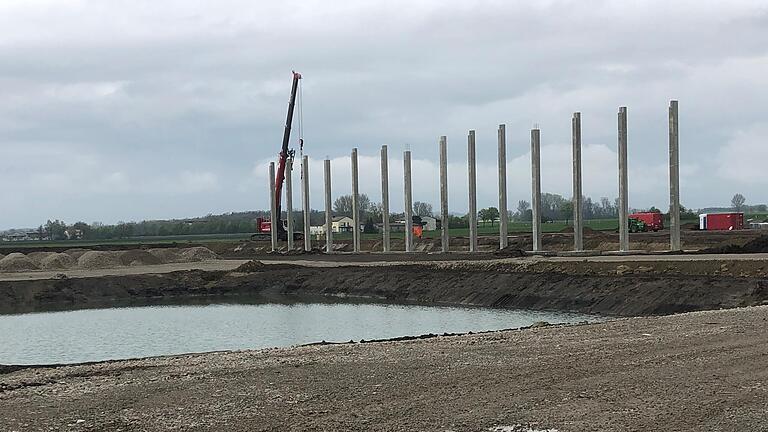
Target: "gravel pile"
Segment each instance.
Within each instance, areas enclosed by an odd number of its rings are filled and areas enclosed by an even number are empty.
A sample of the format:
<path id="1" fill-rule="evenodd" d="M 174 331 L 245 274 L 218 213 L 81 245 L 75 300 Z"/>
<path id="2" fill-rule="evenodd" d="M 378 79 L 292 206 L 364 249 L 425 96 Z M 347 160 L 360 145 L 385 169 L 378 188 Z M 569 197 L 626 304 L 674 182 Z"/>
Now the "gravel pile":
<path id="1" fill-rule="evenodd" d="M 173 263 L 182 262 L 182 257 L 177 249 L 165 248 L 155 248 L 153 249 L 149 249 L 148 252 L 155 256 L 163 262 L 166 263 Z"/>
<path id="2" fill-rule="evenodd" d="M 164 261 L 147 251 L 143 250 L 130 250 L 126 251 L 120 252 L 119 259 L 122 265 L 129 266 L 151 265 L 162 264 Z"/>
<path id="3" fill-rule="evenodd" d="M 27 254 L 26 253 L 27 258 L 31 261 L 38 267 L 40 267 L 43 260 L 47 257 L 51 255 L 55 254 L 55 252 L 32 252 Z"/>
<path id="4" fill-rule="evenodd" d="M 100 269 L 105 268 L 120 267 L 122 264 L 120 260 L 118 252 L 96 251 L 88 251 L 80 256 L 77 261 L 78 267 L 82 269 Z"/>
<path id="5" fill-rule="evenodd" d="M 182 263 L 197 262 L 220 259 L 216 253 L 205 247 L 193 247 L 185 249 L 163 248 L 144 250 L 139 249 L 123 251 L 97 251 L 82 249 L 69 249 L 63 253 L 49 252 L 33 252 L 26 255 L 21 253 L 12 253 L 6 256 L 0 254 L 0 272 L 18 272 L 36 270 L 53 270 L 76 269 L 90 270 L 131 266 L 155 265 L 169 263 Z"/>
<path id="6" fill-rule="evenodd" d="M 219 257 L 211 250 L 205 247 L 190 247 L 192 248 L 183 249 L 181 252 L 181 256 L 182 262 L 196 262 L 200 261 L 215 260 Z"/>
<path id="7" fill-rule="evenodd" d="M 20 253 L 11 253 L 0 260 L 0 271 L 9 272 L 17 272 L 33 270 L 37 270 L 38 266 L 24 254 Z"/>
<path id="8" fill-rule="evenodd" d="M 72 267 L 76 264 L 76 260 L 68 254 L 64 253 L 51 253 L 51 254 L 43 258 L 40 263 L 39 267 L 43 270 L 59 270 L 68 269 Z"/>
<path id="9" fill-rule="evenodd" d="M 74 249 L 69 249 L 63 252 L 69 255 L 76 260 L 77 260 L 84 254 L 89 251 L 88 249 L 76 248 L 72 248 Z"/>

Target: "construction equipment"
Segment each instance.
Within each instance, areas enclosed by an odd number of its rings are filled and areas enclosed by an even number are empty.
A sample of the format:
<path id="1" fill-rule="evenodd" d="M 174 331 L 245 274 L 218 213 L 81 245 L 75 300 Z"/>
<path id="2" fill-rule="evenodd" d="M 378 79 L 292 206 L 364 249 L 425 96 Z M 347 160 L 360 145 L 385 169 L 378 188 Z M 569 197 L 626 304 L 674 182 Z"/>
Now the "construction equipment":
<path id="1" fill-rule="evenodd" d="M 628 215 L 630 224 L 632 220 L 638 221 L 643 223 L 646 227 L 641 231 L 635 231 L 640 232 L 652 231 L 656 232 L 660 230 L 664 229 L 663 216 L 660 212 L 639 212 Z M 632 226 L 630 225 L 630 230 Z"/>
<path id="2" fill-rule="evenodd" d="M 644 232 L 648 231 L 648 227 L 645 222 L 641 220 L 633 218 L 628 218 L 629 232 L 631 233 Z"/>
<path id="3" fill-rule="evenodd" d="M 287 116 L 281 150 L 279 156 L 275 182 L 276 217 L 278 221 L 277 226 L 277 236 L 279 240 L 286 241 L 288 237 L 286 226 L 286 221 L 282 220 L 281 213 L 281 208 L 282 188 L 285 179 L 287 160 L 293 160 L 295 153 L 295 149 L 289 149 L 289 145 L 294 112 L 297 94 L 302 77 L 300 73 L 293 71 L 293 78 Z M 257 218 L 256 225 L 257 232 L 251 236 L 251 240 L 269 240 L 271 237 L 271 221 L 266 218 Z M 303 233 L 293 233 L 294 240 L 303 240 Z M 300 133 L 299 142 L 300 148 L 303 152 L 303 138 Z M 301 108 L 300 110 L 300 123 L 301 121 Z"/>

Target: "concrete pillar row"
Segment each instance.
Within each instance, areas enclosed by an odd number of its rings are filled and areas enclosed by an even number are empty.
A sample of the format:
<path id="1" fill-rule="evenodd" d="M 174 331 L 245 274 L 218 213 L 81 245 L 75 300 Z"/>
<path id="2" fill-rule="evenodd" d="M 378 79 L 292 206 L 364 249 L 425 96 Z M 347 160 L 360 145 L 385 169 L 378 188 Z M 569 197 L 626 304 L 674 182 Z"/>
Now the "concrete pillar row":
<path id="1" fill-rule="evenodd" d="M 619 249 L 623 252 L 629 251 L 628 201 L 628 167 L 627 144 L 627 107 L 620 107 L 618 114 L 618 148 L 619 180 Z"/>
<path id="2" fill-rule="evenodd" d="M 413 213 L 412 194 L 411 171 L 411 152 L 407 150 L 404 153 L 403 164 L 404 162 L 404 192 L 405 226 L 405 252 L 413 252 L 413 236 L 412 225 Z"/>
<path id="3" fill-rule="evenodd" d="M 286 186 L 286 200 L 287 222 L 287 246 L 289 251 L 294 250 L 294 233 L 293 206 L 292 177 L 293 160 L 289 158 L 286 162 L 286 172 L 285 176 Z"/>
<path id="4" fill-rule="evenodd" d="M 325 216 L 326 252 L 329 254 L 333 253 L 333 243 L 332 220 L 333 219 L 332 212 L 331 174 L 331 161 L 327 158 L 324 162 L 324 177 L 325 199 Z"/>
<path id="5" fill-rule="evenodd" d="M 449 227 L 448 198 L 447 156 L 447 136 L 441 136 L 439 142 L 440 176 L 441 225 L 441 249 L 443 253 L 448 253 L 450 248 Z"/>
<path id="6" fill-rule="evenodd" d="M 359 192 L 358 154 L 358 148 L 353 148 L 351 155 L 352 192 L 352 208 L 353 230 L 353 250 L 355 253 L 359 253 L 361 249 L 360 215 Z"/>
<path id="7" fill-rule="evenodd" d="M 276 211 L 275 170 L 275 162 L 270 162 L 268 171 L 270 196 L 270 205 L 271 249 L 273 252 L 277 250 L 277 224 L 280 216 L 276 215 L 277 209 Z"/>
<path id="8" fill-rule="evenodd" d="M 572 200 L 573 214 L 573 223 L 574 251 L 583 251 L 583 196 L 582 183 L 581 128 L 581 116 L 579 112 L 573 113 L 572 124 L 572 144 L 573 166 L 573 196 Z"/>
<path id="9" fill-rule="evenodd" d="M 311 243 L 311 233 L 310 228 L 311 224 L 310 217 L 311 209 L 310 211 L 309 182 L 309 167 L 308 156 L 303 156 L 302 163 L 302 202 L 304 229 L 304 247 L 305 251 L 311 251 L 312 246 Z"/>
<path id="10" fill-rule="evenodd" d="M 531 130 L 531 148 L 532 180 L 532 198 L 531 202 L 532 212 L 532 223 L 533 251 L 537 252 L 542 250 L 541 217 L 541 182 L 540 159 L 540 131 L 537 127 Z"/>
<path id="11" fill-rule="evenodd" d="M 674 251 L 678 251 L 682 249 L 681 243 L 680 224 L 680 193 L 679 170 L 679 133 L 678 104 L 678 100 L 671 100 L 669 107 L 669 151 L 670 207 L 669 211 L 670 217 L 670 249 Z"/>
<path id="12" fill-rule="evenodd" d="M 477 240 L 478 235 L 477 231 L 477 227 L 476 174 L 476 152 L 475 131 L 470 129 L 468 136 L 468 161 L 469 207 L 468 215 L 469 227 L 469 252 L 476 252 L 478 243 Z"/>
<path id="13" fill-rule="evenodd" d="M 499 216 L 500 221 L 499 226 L 499 246 L 501 250 L 508 246 L 508 216 L 506 170 L 506 135 L 505 124 L 500 124 L 498 130 L 498 170 Z"/>
<path id="14" fill-rule="evenodd" d="M 382 203 L 382 228 L 383 252 L 390 252 L 390 228 L 389 213 L 388 170 L 388 150 L 386 145 L 382 145 L 381 150 L 381 181 Z"/>

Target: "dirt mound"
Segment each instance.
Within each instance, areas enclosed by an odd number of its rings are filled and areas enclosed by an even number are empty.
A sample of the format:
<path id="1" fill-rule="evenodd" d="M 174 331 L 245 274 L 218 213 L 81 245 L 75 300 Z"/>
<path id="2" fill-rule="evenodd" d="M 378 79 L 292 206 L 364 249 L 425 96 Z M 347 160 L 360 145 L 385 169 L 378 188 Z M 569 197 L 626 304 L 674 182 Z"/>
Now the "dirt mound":
<path id="1" fill-rule="evenodd" d="M 58 270 L 67 269 L 74 266 L 76 264 L 76 260 L 68 254 L 62 253 L 51 253 L 42 259 L 39 265 L 41 269 L 46 270 Z"/>
<path id="2" fill-rule="evenodd" d="M 239 266 L 232 271 L 239 273 L 251 273 L 263 271 L 269 266 L 259 261 L 253 260 L 245 263 Z"/>
<path id="3" fill-rule="evenodd" d="M 33 262 L 37 267 L 40 267 L 43 260 L 49 256 L 50 256 L 56 253 L 54 252 L 33 252 L 26 254 L 27 258 Z"/>
<path id="4" fill-rule="evenodd" d="M 730 244 L 702 250 L 701 253 L 716 253 L 720 254 L 727 253 L 764 253 L 768 252 L 768 235 L 764 235 L 753 239 L 742 245 Z"/>
<path id="5" fill-rule="evenodd" d="M 200 247 L 193 247 L 185 249 L 182 249 L 180 254 L 183 262 L 194 262 L 210 260 L 214 260 L 218 259 L 218 255 L 217 255 L 212 251 L 208 248 L 199 246 Z"/>
<path id="6" fill-rule="evenodd" d="M 128 266 L 151 265 L 162 264 L 165 262 L 155 255 L 145 250 L 135 249 L 137 250 L 130 250 L 121 252 L 119 258 L 122 265 Z"/>
<path id="7" fill-rule="evenodd" d="M 1 260 L 6 256 L 4 254 L 0 253 L 0 260 Z"/>
<path id="8" fill-rule="evenodd" d="M 74 248 L 72 249 L 68 249 L 63 252 L 69 255 L 76 260 L 77 260 L 84 254 L 89 251 L 88 249 L 78 248 Z"/>
<path id="9" fill-rule="evenodd" d="M 120 260 L 119 253 L 102 251 L 88 251 L 80 256 L 77 261 L 78 267 L 82 269 L 100 269 L 105 268 L 120 267 L 122 264 Z"/>
<path id="10" fill-rule="evenodd" d="M 147 250 L 150 254 L 158 258 L 161 262 L 166 263 L 176 263 L 182 261 L 182 257 L 177 249 L 167 248 L 155 248 Z"/>
<path id="11" fill-rule="evenodd" d="M 503 249 L 497 251 L 493 254 L 497 256 L 508 257 L 521 257 L 525 256 L 524 250 L 510 246 L 508 246 Z"/>
<path id="12" fill-rule="evenodd" d="M 33 270 L 37 270 L 39 267 L 25 255 L 21 253 L 11 253 L 0 260 L 0 271 L 7 272 L 16 272 Z"/>

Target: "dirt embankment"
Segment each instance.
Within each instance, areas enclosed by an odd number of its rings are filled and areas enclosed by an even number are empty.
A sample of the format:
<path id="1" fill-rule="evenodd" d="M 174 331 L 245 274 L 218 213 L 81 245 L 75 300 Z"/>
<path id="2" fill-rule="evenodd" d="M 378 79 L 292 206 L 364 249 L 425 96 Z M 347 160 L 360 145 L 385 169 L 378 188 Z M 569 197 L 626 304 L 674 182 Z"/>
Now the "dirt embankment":
<path id="1" fill-rule="evenodd" d="M 699 267 L 708 264 L 695 263 L 684 273 L 685 263 L 679 263 L 676 271 L 650 271 L 639 265 L 600 263 L 558 263 L 542 262 L 527 264 L 497 262 L 493 263 L 430 263 L 422 265 L 405 265 L 319 268 L 282 264 L 251 264 L 236 272 L 210 272 L 198 271 L 90 278 L 0 282 L 0 303 L 5 310 L 28 311 L 49 307 L 74 308 L 109 305 L 128 300 L 247 295 L 276 296 L 286 295 L 370 297 L 396 302 L 416 302 L 428 304 L 453 304 L 516 308 L 545 309 L 627 316 L 664 314 L 689 311 L 758 305 L 768 301 L 768 280 L 764 272 L 731 274 L 717 262 L 709 264 L 718 266 L 711 274 Z"/>
<path id="2" fill-rule="evenodd" d="M 767 307 L 760 307 L 647 318 L 633 318 L 590 325 L 538 327 L 525 330 L 370 344 L 353 344 L 200 354 L 20 370 L 0 375 L 0 431 L 133 431 L 201 430 L 214 431 L 354 430 L 359 431 L 548 431 L 761 431 L 768 422 L 768 370 L 765 366 Z"/>
<path id="3" fill-rule="evenodd" d="M 729 253 L 768 252 L 768 236 L 761 230 L 714 231 L 683 230 L 682 235 L 683 249 L 690 251 L 708 251 L 712 253 Z M 257 258 L 268 253 L 272 249 L 268 241 L 246 241 L 237 243 L 225 242 L 209 243 L 205 245 L 223 257 L 232 258 Z M 669 232 L 665 230 L 658 232 L 634 233 L 630 235 L 630 245 L 632 250 L 652 252 L 669 251 Z M 597 231 L 585 229 L 584 236 L 584 250 L 608 252 L 619 250 L 619 234 L 613 231 Z M 567 228 L 564 232 L 543 234 L 543 250 L 555 252 L 573 251 L 573 234 Z M 510 233 L 508 240 L 509 248 L 527 251 L 532 250 L 532 236 L 528 233 Z M 414 251 L 422 253 L 437 252 L 441 251 L 441 240 L 437 238 L 415 239 Z M 493 252 L 498 250 L 499 241 L 497 235 L 483 235 L 478 240 L 478 250 L 484 252 Z M 451 237 L 450 248 L 453 252 L 469 251 L 469 239 L 465 237 Z M 362 240 L 361 250 L 365 251 L 380 252 L 384 248 L 381 240 Z M 353 252 L 352 240 L 334 239 L 334 252 Z M 403 239 L 391 239 L 391 250 L 395 251 L 404 250 Z M 325 242 L 312 239 L 312 247 L 319 251 L 325 247 Z M 286 252 L 285 244 L 281 244 L 281 251 Z"/>

